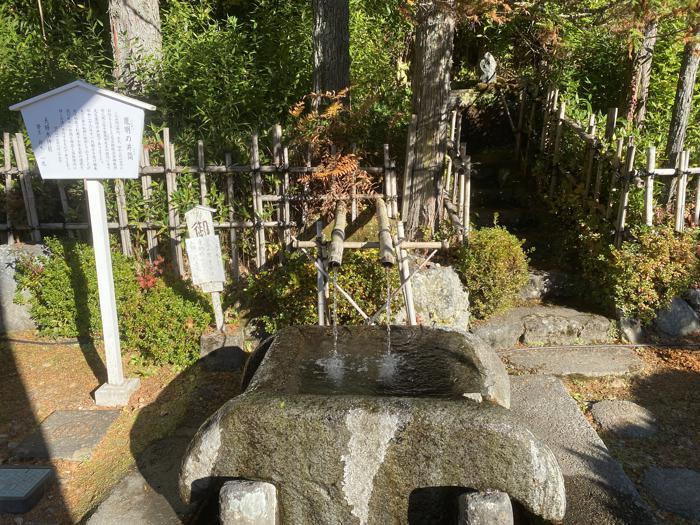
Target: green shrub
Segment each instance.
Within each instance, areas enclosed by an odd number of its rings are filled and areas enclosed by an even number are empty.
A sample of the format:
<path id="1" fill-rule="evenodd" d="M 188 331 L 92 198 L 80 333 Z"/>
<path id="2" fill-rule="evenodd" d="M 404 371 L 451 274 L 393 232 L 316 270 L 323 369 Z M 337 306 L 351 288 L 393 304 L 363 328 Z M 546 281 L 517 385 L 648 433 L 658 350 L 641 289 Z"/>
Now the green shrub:
<path id="1" fill-rule="evenodd" d="M 528 281 L 528 259 L 522 247 L 522 241 L 500 226 L 495 226 L 472 231 L 469 237 L 468 245 L 460 247 L 453 262 L 455 268 L 469 291 L 471 310 L 474 316 L 483 319 L 512 305 L 517 298 L 519 292 Z"/>
<path id="2" fill-rule="evenodd" d="M 113 252 L 112 260 L 119 325 L 123 348 L 140 352 L 144 358 L 158 364 L 167 363 L 184 366 L 197 359 L 199 346 L 199 337 L 210 322 L 210 314 L 205 302 L 183 283 L 170 287 L 159 277 L 152 275 L 152 270 L 143 270 L 135 261 Z M 17 278 L 19 290 L 29 290 L 31 314 L 43 335 L 67 337 L 97 337 L 102 330 L 93 250 L 89 245 L 47 238 L 46 243 L 50 254 L 37 260 L 25 259 L 18 264 Z M 149 278 L 142 278 L 145 272 Z"/>
<path id="3" fill-rule="evenodd" d="M 285 262 L 283 266 L 259 272 L 249 277 L 244 293 L 244 299 L 250 309 L 251 315 L 256 318 L 262 328 L 271 333 L 283 326 L 317 324 L 317 312 L 316 277 L 315 267 L 303 253 L 295 252 Z M 342 268 L 335 270 L 338 285 L 348 292 L 367 315 L 372 315 L 386 302 L 386 272 L 378 263 L 378 252 L 374 250 L 358 251 L 345 251 Z M 357 324 L 362 322 L 362 318 L 346 300 L 338 292 L 337 297 L 337 315 L 339 324 Z M 392 291 L 398 287 L 398 272 L 394 269 L 389 269 Z M 401 294 L 397 294 L 397 298 L 392 303 L 392 311 L 396 312 L 400 306 Z M 330 308 L 333 302 L 331 297 L 328 302 Z"/>
<path id="4" fill-rule="evenodd" d="M 673 297 L 678 295 L 697 282 L 700 275 L 700 260 L 697 255 L 698 244 L 696 238 L 697 233 L 693 231 L 677 234 L 671 226 L 660 226 L 655 228 L 640 228 L 634 232 L 634 238 L 623 243 L 619 249 L 611 248 L 610 259 L 600 258 L 600 262 L 607 270 L 607 286 L 616 307 L 627 317 L 635 318 L 647 323 L 654 319 L 656 311 L 669 305 Z"/>

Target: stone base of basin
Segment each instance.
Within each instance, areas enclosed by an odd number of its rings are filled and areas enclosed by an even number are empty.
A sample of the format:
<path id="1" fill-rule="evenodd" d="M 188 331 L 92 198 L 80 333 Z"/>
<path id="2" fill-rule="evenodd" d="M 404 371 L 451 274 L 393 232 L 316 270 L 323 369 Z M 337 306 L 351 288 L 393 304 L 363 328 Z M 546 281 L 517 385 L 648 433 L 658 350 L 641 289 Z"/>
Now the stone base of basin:
<path id="1" fill-rule="evenodd" d="M 199 431 L 185 456 L 180 477 L 180 493 L 186 501 L 217 490 L 224 481 L 233 478 L 268 482 L 276 486 L 280 524 L 359 525 L 421 523 L 421 513 L 431 511 L 443 491 L 502 491 L 534 514 L 550 521 L 562 520 L 565 510 L 564 482 L 554 455 L 504 408 L 494 403 L 479 403 L 459 393 L 487 392 L 481 360 L 476 358 L 467 335 L 419 328 L 392 329 L 394 363 L 382 372 L 384 329 L 368 327 L 341 332 L 338 347 L 329 354 L 325 348 L 325 328 L 308 327 L 280 331 L 250 362 L 259 364 L 245 393 L 225 404 Z M 438 368 L 425 371 L 431 381 L 420 380 L 419 363 Z M 352 370 L 338 362 L 326 367 L 323 360 L 353 361 Z M 402 378 L 402 385 L 392 385 L 392 378 Z M 365 348 L 361 352 L 348 338 Z M 400 342 L 406 343 L 402 353 Z"/>

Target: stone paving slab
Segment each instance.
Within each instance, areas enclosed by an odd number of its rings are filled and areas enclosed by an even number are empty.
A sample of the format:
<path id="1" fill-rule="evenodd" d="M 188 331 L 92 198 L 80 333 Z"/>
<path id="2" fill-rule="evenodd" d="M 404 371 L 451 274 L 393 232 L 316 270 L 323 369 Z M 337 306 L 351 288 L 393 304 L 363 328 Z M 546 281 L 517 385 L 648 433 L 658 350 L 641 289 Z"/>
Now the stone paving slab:
<path id="1" fill-rule="evenodd" d="M 23 440 L 12 453 L 14 457 L 22 459 L 60 459 L 78 461 L 82 461 L 90 458 L 94 448 L 102 439 L 111 425 L 119 414 L 119 410 L 69 410 L 54 412 L 42 422 L 38 429 Z"/>
<path id="2" fill-rule="evenodd" d="M 639 405 L 630 401 L 624 400 L 604 400 L 594 404 L 591 410 L 591 413 L 596 422 L 601 426 L 603 430 L 612 432 L 622 438 L 644 438 L 654 436 L 658 431 L 655 416 L 650 411 Z"/>
<path id="3" fill-rule="evenodd" d="M 605 346 L 603 347 L 572 347 L 550 348 L 524 348 L 508 350 L 498 352 L 500 357 L 506 360 L 516 368 L 531 373 L 561 376 L 576 375 L 588 377 L 620 376 L 640 372 L 643 368 L 643 362 L 632 349 L 618 346 Z"/>
<path id="4" fill-rule="evenodd" d="M 15 466 L 2 466 L 0 470 L 0 514 L 5 513 L 22 514 L 31 510 L 43 496 L 46 485 L 53 477 L 53 470 L 49 467 Z"/>
<path id="5" fill-rule="evenodd" d="M 608 449 L 585 418 L 559 379 L 551 376 L 511 376 L 511 412 L 540 439 L 547 444 L 557 459 L 565 479 L 567 508 L 563 525 L 653 525 L 655 521 L 651 512 L 644 504 L 631 480 L 626 475 L 621 466 L 609 453 Z"/>
<path id="6" fill-rule="evenodd" d="M 679 515 L 695 522 L 700 522 L 700 472 L 688 469 L 678 468 L 663 468 L 651 467 L 645 472 L 643 484 L 661 508 Z"/>

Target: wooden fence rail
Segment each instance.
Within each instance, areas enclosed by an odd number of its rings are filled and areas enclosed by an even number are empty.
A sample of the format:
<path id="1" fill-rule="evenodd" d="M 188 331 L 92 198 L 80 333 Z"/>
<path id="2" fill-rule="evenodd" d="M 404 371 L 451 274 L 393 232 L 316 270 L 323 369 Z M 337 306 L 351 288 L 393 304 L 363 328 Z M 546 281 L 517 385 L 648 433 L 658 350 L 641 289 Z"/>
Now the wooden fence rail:
<path id="1" fill-rule="evenodd" d="M 534 161 L 534 150 L 538 149 L 545 166 L 544 173 L 538 174 L 537 183 L 541 190 L 548 181 L 547 194 L 552 198 L 557 191 L 566 191 L 561 179 L 567 180 L 572 187 L 580 189 L 581 197 L 593 213 L 599 213 L 614 225 L 614 244 L 619 247 L 625 237 L 630 195 L 635 187 L 644 187 L 644 225 L 654 226 L 654 183 L 658 177 L 675 178 L 674 224 L 676 231 L 682 232 L 686 224 L 686 203 L 690 196 L 688 177 L 695 176 L 694 212 L 691 222 L 694 227 L 700 226 L 700 167 L 690 167 L 690 153 L 683 151 L 675 168 L 660 168 L 656 166 L 656 147 L 649 147 L 646 153 L 646 164 L 642 165 L 632 136 L 613 138 L 624 130 L 617 128 L 618 108 L 611 108 L 608 112 L 604 134 L 598 135 L 595 115 L 589 115 L 585 125 L 566 116 L 566 103 L 560 100 L 558 88 L 549 89 L 543 98 L 538 96 L 538 91 L 525 88 L 521 93 L 518 125 L 516 132 L 516 149 L 524 171 L 528 173 Z M 582 151 L 581 155 L 562 159 L 566 145 L 573 146 L 574 151 Z M 531 147 L 537 137 L 536 148 Z M 607 178 L 607 191 L 603 190 Z M 547 182 L 541 177 L 550 177 Z"/>
<path id="2" fill-rule="evenodd" d="M 160 232 L 166 232 L 171 260 L 179 276 L 187 274 L 183 252 L 181 216 L 186 210 L 178 209 L 174 198 L 182 175 L 191 175 L 197 183 L 200 204 L 209 205 L 214 175 L 225 177 L 223 189 L 227 206 L 220 215 L 228 220 L 215 223 L 214 227 L 222 233 L 230 249 L 231 270 L 235 280 L 239 277 L 239 230 L 252 229 L 254 234 L 256 269 L 266 265 L 270 229 L 276 232 L 283 251 L 292 247 L 293 230 L 309 226 L 307 214 L 293 213 L 292 204 L 307 205 L 320 199 L 311 196 L 295 180 L 297 176 L 318 171 L 317 166 L 290 166 L 288 149 L 282 145 L 282 128 L 278 125 L 272 128 L 272 164 L 261 165 L 257 132 L 251 135 L 249 164 L 232 164 L 230 154 L 226 154 L 224 164 L 206 164 L 204 142 L 198 140 L 196 154 L 197 165 L 191 166 L 179 165 L 168 127 L 162 132 L 162 162 L 153 166 L 150 149 L 144 147 L 139 172 L 141 196 L 147 206 L 154 202 L 154 182 L 159 180 L 164 183 L 167 200 L 167 222 L 130 220 L 125 183 L 120 180 L 113 182 L 116 216 L 107 226 L 118 233 L 122 253 L 132 257 L 134 248 L 133 232 L 145 232 L 147 255 L 153 261 L 159 252 Z M 30 166 L 22 134 L 3 133 L 4 162 L 0 167 L 0 174 L 5 185 L 5 222 L 0 224 L 0 232 L 5 232 L 6 242 L 13 243 L 26 233 L 30 242 L 41 242 L 43 232 L 65 232 L 70 236 L 89 227 L 87 222 L 71 221 L 72 213 L 64 184 L 57 183 L 63 222 L 41 221 L 34 188 L 45 183 L 39 181 L 37 167 Z M 354 191 L 344 198 L 350 203 L 353 220 L 357 215 L 358 203 L 382 197 L 387 203 L 390 217 L 396 218 L 398 214 L 396 163 L 391 157 L 388 145 L 384 145 L 384 161 L 382 167 L 366 166 L 359 168 L 381 178 L 382 193 L 377 194 L 359 194 Z M 11 221 L 8 209 L 9 196 L 18 182 L 26 221 L 17 224 Z M 249 191 L 236 195 L 245 186 L 242 181 L 249 176 Z M 253 211 L 250 219 L 238 218 L 247 211 Z"/>

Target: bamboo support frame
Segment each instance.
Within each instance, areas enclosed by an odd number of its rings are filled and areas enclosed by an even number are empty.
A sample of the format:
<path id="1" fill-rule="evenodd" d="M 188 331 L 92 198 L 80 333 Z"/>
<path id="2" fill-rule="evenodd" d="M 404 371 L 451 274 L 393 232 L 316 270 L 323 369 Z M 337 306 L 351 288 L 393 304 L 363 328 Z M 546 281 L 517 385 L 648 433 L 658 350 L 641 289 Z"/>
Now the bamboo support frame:
<path id="1" fill-rule="evenodd" d="M 345 234 L 347 209 L 345 203 L 341 201 L 336 205 L 335 212 L 335 220 L 331 236 L 331 242 L 328 251 L 328 264 L 329 268 L 333 268 L 341 266 L 342 264 Z"/>
<path id="2" fill-rule="evenodd" d="M 386 203 L 383 199 L 377 197 L 376 204 L 376 214 L 378 225 L 379 253 L 379 259 L 383 267 L 391 267 L 395 265 L 396 261 L 390 227 Z"/>

